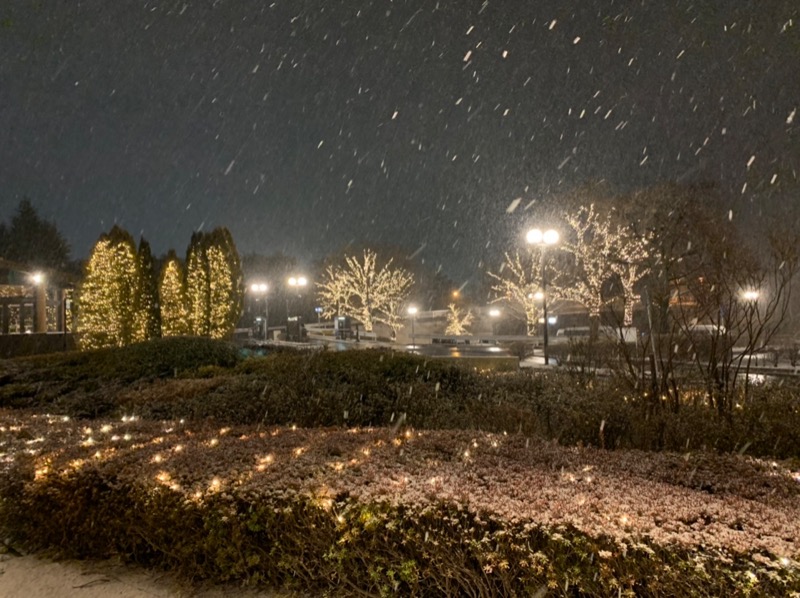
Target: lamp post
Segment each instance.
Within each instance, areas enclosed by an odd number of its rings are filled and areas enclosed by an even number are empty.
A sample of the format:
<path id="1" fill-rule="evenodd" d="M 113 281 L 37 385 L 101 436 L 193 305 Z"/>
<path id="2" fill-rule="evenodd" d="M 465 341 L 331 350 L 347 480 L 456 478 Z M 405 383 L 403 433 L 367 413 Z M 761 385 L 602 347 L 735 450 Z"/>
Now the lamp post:
<path id="1" fill-rule="evenodd" d="M 268 295 L 267 297 L 268 285 L 265 283 L 251 283 L 250 290 L 257 295 L 263 295 L 265 308 L 264 318 L 264 341 L 268 340 L 268 332 L 269 322 L 268 317 L 269 313 L 268 304 Z"/>
<path id="2" fill-rule="evenodd" d="M 412 349 L 416 347 L 415 338 L 415 319 L 418 312 L 418 308 L 416 306 L 410 305 L 407 310 L 408 314 L 411 316 L 412 334 Z"/>
<path id="3" fill-rule="evenodd" d="M 489 312 L 492 324 L 492 335 L 496 337 L 496 328 L 497 320 L 501 314 L 500 310 L 496 308 L 492 308 Z"/>
<path id="4" fill-rule="evenodd" d="M 302 290 L 308 283 L 307 277 L 302 276 L 292 276 L 287 280 L 289 287 L 296 291 L 298 299 L 301 297 Z M 303 337 L 303 328 L 300 316 L 299 315 L 295 317 L 297 324 L 297 341 L 302 343 Z M 289 334 L 290 325 L 289 320 L 289 299 L 288 295 L 286 299 L 287 305 L 287 340 L 292 340 L 293 336 Z"/>
<path id="5" fill-rule="evenodd" d="M 288 284 L 293 290 L 297 290 L 297 296 L 300 297 L 300 293 L 302 292 L 302 288 L 306 286 L 308 282 L 307 278 L 303 276 L 293 276 L 288 279 Z M 287 307 L 287 319 L 289 316 L 289 299 L 288 295 L 286 299 Z"/>
<path id="6" fill-rule="evenodd" d="M 544 364 L 549 366 L 548 343 L 548 326 L 547 303 L 547 277 L 545 256 L 547 247 L 558 243 L 559 239 L 559 233 L 552 229 L 544 230 L 535 228 L 529 230 L 526 236 L 526 240 L 528 244 L 539 247 L 541 252 L 542 301 L 543 305 L 544 326 L 543 331 L 543 342 Z"/>
<path id="7" fill-rule="evenodd" d="M 38 333 L 47 333 L 47 318 L 46 305 L 47 301 L 46 290 L 46 281 L 44 275 L 40 272 L 35 272 L 30 277 L 34 287 L 34 315 L 33 332 Z"/>

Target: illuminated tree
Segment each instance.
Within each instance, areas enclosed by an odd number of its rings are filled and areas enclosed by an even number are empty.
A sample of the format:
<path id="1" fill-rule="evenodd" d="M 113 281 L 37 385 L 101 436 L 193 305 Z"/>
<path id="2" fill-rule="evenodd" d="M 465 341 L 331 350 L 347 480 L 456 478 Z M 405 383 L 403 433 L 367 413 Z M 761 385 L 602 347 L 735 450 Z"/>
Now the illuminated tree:
<path id="1" fill-rule="evenodd" d="M 229 336 L 233 331 L 242 313 L 244 293 L 243 278 L 240 259 L 230 232 L 224 228 L 218 228 L 211 233 L 207 253 L 209 273 L 210 311 L 209 333 L 212 338 L 223 338 Z"/>
<path id="2" fill-rule="evenodd" d="M 557 278 L 554 284 L 561 296 L 578 302 L 588 309 L 595 330 L 599 324 L 600 311 L 607 301 L 604 295 L 605 286 L 615 272 L 612 267 L 617 255 L 618 243 L 618 232 L 608 215 L 602 217 L 595 211 L 594 204 L 579 207 L 576 213 L 569 213 L 564 216 L 571 232 L 560 247 L 569 254 L 569 262 Z"/>
<path id="3" fill-rule="evenodd" d="M 123 346 L 135 341 L 135 307 L 133 299 L 136 295 L 139 282 L 138 260 L 134 242 L 129 233 L 116 226 L 107 234 L 102 235 L 94 247 L 85 269 L 83 282 L 80 286 L 78 299 L 79 313 L 77 328 L 81 348 L 88 349 L 112 346 Z"/>
<path id="4" fill-rule="evenodd" d="M 628 226 L 619 230 L 612 240 L 615 247 L 615 254 L 611 264 L 612 271 L 618 276 L 622 288 L 624 308 L 623 326 L 631 326 L 633 322 L 633 308 L 640 298 L 636 291 L 636 286 L 646 277 L 650 274 L 651 270 L 648 259 L 650 255 L 648 238 L 636 236 Z"/>
<path id="5" fill-rule="evenodd" d="M 318 300 L 326 315 L 346 315 L 357 318 L 363 325 L 366 331 L 371 333 L 375 321 L 387 323 L 395 331 L 401 327 L 401 310 L 413 283 L 413 276 L 403 268 L 391 268 L 392 260 L 379 269 L 377 265 L 377 254 L 371 250 L 364 250 L 363 261 L 346 255 L 344 267 L 329 266 L 318 284 Z"/>
<path id="6" fill-rule="evenodd" d="M 525 319 L 527 335 L 531 336 L 535 334 L 541 300 L 538 294 L 541 289 L 542 277 L 541 262 L 541 249 L 533 247 L 524 262 L 518 251 L 511 255 L 505 252 L 505 260 L 501 266 L 498 274 L 488 272 L 489 276 L 495 281 L 491 288 L 497 294 L 492 303 L 503 301 L 507 303 L 508 309 Z"/>
<path id="7" fill-rule="evenodd" d="M 187 266 L 186 283 L 189 332 L 194 335 L 222 338 L 231 334 L 241 314 L 243 302 L 243 279 L 239 257 L 230 234 L 226 229 L 217 229 L 209 233 L 197 232 L 193 234 L 187 253 Z"/>
<path id="8" fill-rule="evenodd" d="M 159 290 L 162 336 L 181 336 L 189 333 L 187 301 L 183 266 L 174 251 L 170 250 L 162 269 L 159 284 Z"/>
<path id="9" fill-rule="evenodd" d="M 207 234 L 195 231 L 192 235 L 187 252 L 186 263 L 186 285 L 188 326 L 189 334 L 200 336 L 209 336 L 210 330 L 210 277 L 207 252 L 208 246 Z"/>
<path id="10" fill-rule="evenodd" d="M 149 244 L 143 237 L 140 241 L 137 258 L 139 277 L 136 294 L 134 298 L 134 322 L 133 341 L 138 342 L 161 337 L 161 322 L 159 304 L 158 287 L 154 262 Z"/>
<path id="11" fill-rule="evenodd" d="M 350 282 L 346 274 L 340 268 L 332 266 L 327 266 L 321 278 L 322 282 L 317 283 L 318 290 L 317 295 L 317 299 L 323 310 L 322 317 L 329 318 L 339 315 L 352 315 L 348 306 L 350 295 Z"/>
<path id="12" fill-rule="evenodd" d="M 469 310 L 465 312 L 453 303 L 448 304 L 447 325 L 445 331 L 445 335 L 452 336 L 458 336 L 468 334 L 468 327 L 472 324 L 473 318 L 473 313 Z"/>
<path id="13" fill-rule="evenodd" d="M 387 276 L 388 280 L 386 286 L 391 291 L 385 294 L 385 298 L 379 306 L 374 316 L 375 320 L 389 326 L 392 332 L 392 338 L 396 338 L 397 332 L 403 328 L 406 319 L 406 315 L 403 310 L 406 304 L 410 288 L 413 282 L 413 277 L 409 272 L 401 268 L 392 270 Z"/>

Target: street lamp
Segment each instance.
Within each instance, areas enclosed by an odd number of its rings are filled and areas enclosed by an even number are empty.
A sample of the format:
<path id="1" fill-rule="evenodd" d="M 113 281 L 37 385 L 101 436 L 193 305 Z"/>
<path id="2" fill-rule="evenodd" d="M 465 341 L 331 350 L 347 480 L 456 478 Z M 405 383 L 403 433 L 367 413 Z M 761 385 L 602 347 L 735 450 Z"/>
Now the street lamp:
<path id="1" fill-rule="evenodd" d="M 534 228 L 527 232 L 526 239 L 528 244 L 539 247 L 541 252 L 541 258 L 542 296 L 544 323 L 543 333 L 544 359 L 544 364 L 549 366 L 548 343 L 548 327 L 547 304 L 547 277 L 545 256 L 547 247 L 554 245 L 559 242 L 559 233 L 552 229 L 544 230 Z"/>
<path id="2" fill-rule="evenodd" d="M 287 280 L 289 287 L 296 290 L 297 296 L 299 299 L 301 296 L 302 290 L 308 283 L 306 276 L 292 276 Z M 291 319 L 297 323 L 297 338 L 298 342 L 302 342 L 303 338 L 303 330 L 302 319 L 300 315 L 298 315 Z M 287 340 L 292 340 L 293 335 L 290 335 L 289 296 L 287 295 L 286 300 L 287 322 L 287 326 L 286 330 L 287 334 Z"/>
<path id="3" fill-rule="evenodd" d="M 496 308 L 493 308 L 488 312 L 492 322 L 492 335 L 496 337 L 496 326 L 497 320 L 501 314 L 500 310 Z"/>
<path id="4" fill-rule="evenodd" d="M 751 302 L 756 302 L 759 298 L 760 294 L 758 290 L 753 289 L 749 289 L 743 291 L 741 295 L 744 300 Z"/>
<path id="5" fill-rule="evenodd" d="M 44 274 L 40 272 L 35 272 L 30 275 L 30 279 L 34 287 L 34 320 L 33 331 L 37 333 L 47 333 L 47 314 L 46 309 L 47 299 L 46 292 L 47 288 L 46 281 Z"/>
<path id="6" fill-rule="evenodd" d="M 288 285 L 294 289 L 297 289 L 298 298 L 299 297 L 303 287 L 305 287 L 308 283 L 307 277 L 301 276 L 293 276 L 288 279 Z M 286 299 L 287 307 L 287 319 L 289 315 L 289 298 L 287 295 Z"/>
<path id="7" fill-rule="evenodd" d="M 416 348 L 415 337 L 415 319 L 418 312 L 418 308 L 416 306 L 410 305 L 407 310 L 408 314 L 411 316 L 412 334 L 412 348 Z"/>
<path id="8" fill-rule="evenodd" d="M 257 295 L 263 295 L 265 308 L 264 333 L 264 341 L 268 340 L 268 333 L 269 321 L 268 319 L 269 313 L 267 292 L 269 287 L 266 283 L 251 283 L 250 290 Z"/>

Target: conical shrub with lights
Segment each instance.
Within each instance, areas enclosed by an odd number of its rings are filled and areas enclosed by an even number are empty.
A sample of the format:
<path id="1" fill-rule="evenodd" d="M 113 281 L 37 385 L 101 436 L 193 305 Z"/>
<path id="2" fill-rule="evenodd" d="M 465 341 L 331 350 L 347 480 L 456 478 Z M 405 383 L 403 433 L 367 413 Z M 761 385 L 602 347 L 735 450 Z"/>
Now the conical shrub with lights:
<path id="1" fill-rule="evenodd" d="M 185 274 L 183 265 L 173 250 L 169 251 L 162 269 L 159 282 L 159 289 L 161 324 L 162 335 L 166 337 L 171 336 L 180 336 L 189 334 L 189 328 Z"/>
<path id="2" fill-rule="evenodd" d="M 103 234 L 95 245 L 85 268 L 83 281 L 80 286 L 78 298 L 79 315 L 77 325 L 80 348 L 85 349 L 127 345 L 135 340 L 135 301 L 131 300 L 136 296 L 139 280 L 139 265 L 135 244 L 130 233 L 115 225 L 108 234 Z"/>
<path id="3" fill-rule="evenodd" d="M 210 233 L 197 232 L 193 234 L 187 253 L 186 266 L 186 282 L 189 334 L 217 338 L 224 338 L 232 333 L 241 314 L 243 299 L 243 278 L 239 256 L 229 230 L 219 227 Z"/>
<path id="4" fill-rule="evenodd" d="M 158 285 L 155 270 L 155 266 L 150 246 L 143 237 L 140 241 L 137 258 L 139 269 L 139 278 L 135 298 L 135 316 L 134 342 L 139 342 L 161 337 L 161 321 L 159 305 Z"/>

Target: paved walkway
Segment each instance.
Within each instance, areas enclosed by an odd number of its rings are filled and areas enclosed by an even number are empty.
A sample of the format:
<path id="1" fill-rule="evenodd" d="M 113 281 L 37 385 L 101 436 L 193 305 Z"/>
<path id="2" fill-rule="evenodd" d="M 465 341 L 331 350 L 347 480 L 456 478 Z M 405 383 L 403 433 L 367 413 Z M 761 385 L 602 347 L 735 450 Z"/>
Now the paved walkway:
<path id="1" fill-rule="evenodd" d="M 75 561 L 55 562 L 30 555 L 19 557 L 0 553 L 0 597 L 5 598 L 221 598 L 228 596 L 251 598 L 279 598 L 280 594 L 268 593 L 257 593 L 234 586 L 202 589 L 187 587 L 168 574 L 120 564 L 113 561 Z"/>

